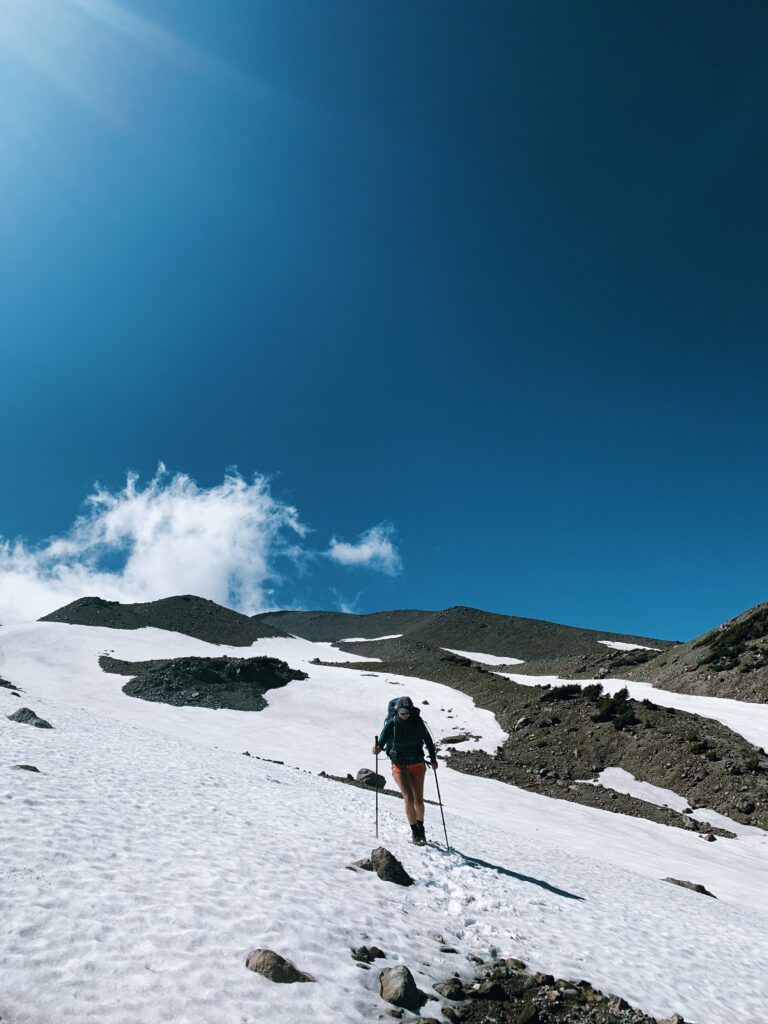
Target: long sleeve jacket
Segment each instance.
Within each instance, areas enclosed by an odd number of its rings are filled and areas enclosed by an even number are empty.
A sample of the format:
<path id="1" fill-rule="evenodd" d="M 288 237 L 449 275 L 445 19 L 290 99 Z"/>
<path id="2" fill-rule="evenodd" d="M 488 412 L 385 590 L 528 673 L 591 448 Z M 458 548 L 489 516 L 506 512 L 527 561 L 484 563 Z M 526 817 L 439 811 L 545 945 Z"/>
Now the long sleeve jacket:
<path id="1" fill-rule="evenodd" d="M 415 764 L 424 760 L 424 744 L 426 744 L 431 761 L 437 760 L 434 743 L 424 723 L 418 715 L 412 715 L 408 720 L 403 720 L 398 717 L 389 718 L 382 729 L 377 742 L 378 747 L 385 750 L 394 764 L 403 765 Z"/>

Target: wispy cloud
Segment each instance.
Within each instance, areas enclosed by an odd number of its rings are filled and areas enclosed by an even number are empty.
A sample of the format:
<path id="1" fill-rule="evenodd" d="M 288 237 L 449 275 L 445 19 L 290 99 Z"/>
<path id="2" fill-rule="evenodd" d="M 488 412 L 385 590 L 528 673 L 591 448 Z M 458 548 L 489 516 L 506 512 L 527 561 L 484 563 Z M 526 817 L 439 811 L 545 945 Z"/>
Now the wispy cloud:
<path id="1" fill-rule="evenodd" d="M 113 492 L 99 486 L 87 500 L 87 509 L 65 534 L 35 547 L 0 539 L 0 623 L 35 618 L 83 595 L 94 594 L 110 600 L 139 601 L 182 593 L 194 593 L 253 613 L 269 606 L 272 589 L 281 579 L 281 564 L 294 565 L 305 557 L 301 543 L 307 532 L 294 508 L 272 497 L 266 478 L 256 475 L 250 482 L 233 472 L 218 486 L 203 489 L 185 474 L 169 475 L 161 464 L 154 478 L 142 488 L 135 474 L 130 474 L 123 489 Z"/>
<path id="2" fill-rule="evenodd" d="M 334 537 L 326 553 L 330 559 L 342 565 L 364 567 L 378 571 L 388 575 L 395 575 L 402 570 L 402 561 L 393 541 L 395 531 L 391 524 L 384 523 L 373 527 L 364 532 L 355 543 L 341 541 Z"/>
<path id="3" fill-rule="evenodd" d="M 124 487 L 113 492 L 97 485 L 87 500 L 85 510 L 66 532 L 37 545 L 0 538 L 0 623 L 32 620 L 86 594 L 127 602 L 151 600 L 191 592 L 252 614 L 275 606 L 275 588 L 301 578 L 318 563 L 317 552 L 307 548 L 308 528 L 302 523 L 297 509 L 273 496 L 266 477 L 256 474 L 248 481 L 236 472 L 227 473 L 222 483 L 205 489 L 185 474 L 169 474 L 161 463 L 155 476 L 142 487 L 136 474 L 129 474 Z M 364 535 L 372 546 L 367 557 L 341 555 L 334 560 L 385 571 L 399 560 L 383 535 L 381 545 L 374 540 L 382 528 L 378 527 Z"/>

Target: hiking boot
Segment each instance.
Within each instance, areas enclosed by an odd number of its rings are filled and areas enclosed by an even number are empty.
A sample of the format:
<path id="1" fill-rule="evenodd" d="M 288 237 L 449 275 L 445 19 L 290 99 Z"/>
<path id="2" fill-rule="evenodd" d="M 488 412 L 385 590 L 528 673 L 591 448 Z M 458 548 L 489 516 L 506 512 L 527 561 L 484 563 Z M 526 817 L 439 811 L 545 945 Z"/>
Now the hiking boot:
<path id="1" fill-rule="evenodd" d="M 416 824 L 419 834 L 422 843 L 426 843 L 426 840 L 424 824 L 423 822 L 417 822 Z"/>
<path id="2" fill-rule="evenodd" d="M 416 845 L 424 845 L 425 843 L 423 827 L 420 827 L 418 823 L 411 824 L 412 838 L 412 842 Z"/>

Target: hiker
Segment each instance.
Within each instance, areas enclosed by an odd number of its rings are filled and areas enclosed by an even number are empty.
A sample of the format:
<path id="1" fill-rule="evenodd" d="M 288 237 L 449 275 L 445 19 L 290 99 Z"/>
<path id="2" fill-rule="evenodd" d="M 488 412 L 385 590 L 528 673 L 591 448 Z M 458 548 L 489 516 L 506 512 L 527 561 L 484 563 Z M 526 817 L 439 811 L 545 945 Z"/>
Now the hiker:
<path id="1" fill-rule="evenodd" d="M 406 814 L 412 833 L 412 842 L 422 846 L 426 841 L 424 826 L 424 802 L 423 793 L 426 770 L 423 746 L 427 745 L 431 767 L 436 770 L 438 766 L 434 742 L 420 714 L 407 695 L 390 702 L 390 713 L 373 749 L 374 754 L 386 751 L 392 763 L 393 776 L 403 796 Z"/>

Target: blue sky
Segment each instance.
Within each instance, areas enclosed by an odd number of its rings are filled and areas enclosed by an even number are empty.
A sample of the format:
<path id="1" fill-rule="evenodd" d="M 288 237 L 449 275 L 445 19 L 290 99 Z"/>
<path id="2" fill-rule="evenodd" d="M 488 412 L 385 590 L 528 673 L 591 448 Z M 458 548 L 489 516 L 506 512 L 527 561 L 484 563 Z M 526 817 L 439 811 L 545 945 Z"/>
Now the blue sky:
<path id="1" fill-rule="evenodd" d="M 619 631 L 685 639 L 768 597 L 766 404 L 768 106 L 767 11 L 761 3 L 407 3 L 232 0 L 1 0 L 0 5 L 0 234 L 0 343 L 2 354 L 0 533 L 7 541 L 0 567 L 0 622 L 22 589 L 62 578 L 60 550 L 45 539 L 70 538 L 66 570 L 79 587 L 117 573 L 117 596 L 143 596 L 188 578 L 189 545 L 159 531 L 143 554 L 154 565 L 161 550 L 178 551 L 162 578 L 127 584 L 124 563 L 147 533 L 137 516 L 215 506 L 218 512 L 192 517 L 206 553 L 199 569 L 256 595 L 250 605 L 437 608 L 457 604 Z M 72 533 L 96 480 L 111 496 L 110 513 L 132 524 L 112 542 L 94 505 Z M 216 562 L 235 509 L 238 560 Z M 283 528 L 265 537 L 253 523 L 254 510 Z M 127 471 L 138 473 L 144 500 L 125 493 Z M 247 492 L 224 482 L 232 466 L 240 472 Z M 296 509 L 302 532 L 290 525 L 286 505 Z M 264 571 L 242 572 L 251 554 Z M 150 484 L 160 460 L 169 472 Z"/>

